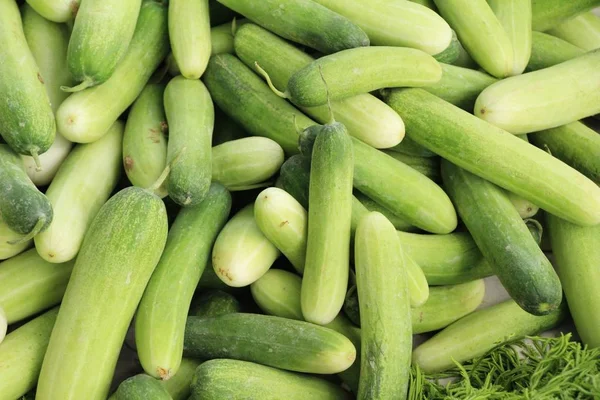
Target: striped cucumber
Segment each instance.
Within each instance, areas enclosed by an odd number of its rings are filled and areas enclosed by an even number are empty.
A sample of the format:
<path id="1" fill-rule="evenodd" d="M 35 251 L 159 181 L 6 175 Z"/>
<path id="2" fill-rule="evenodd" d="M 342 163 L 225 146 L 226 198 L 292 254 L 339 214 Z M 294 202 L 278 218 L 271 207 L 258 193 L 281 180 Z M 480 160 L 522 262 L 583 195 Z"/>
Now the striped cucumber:
<path id="1" fill-rule="evenodd" d="M 3 50 L 3 57 L 0 66 L 0 93 L 4 94 L 0 99 L 0 122 L 2 138 L 19 154 L 32 156 L 38 169 L 42 168 L 38 156 L 49 149 L 55 138 L 56 126 L 49 98 L 45 88 L 44 81 L 33 55 L 28 46 L 23 29 L 20 12 L 15 1 L 1 1 L 0 6 L 0 46 Z"/>
<path id="2" fill-rule="evenodd" d="M 531 50 L 532 37 L 531 18 L 532 13 L 531 0 L 488 0 L 489 5 L 505 30 L 512 45 L 513 51 L 513 63 L 510 75 L 519 75 L 524 71 L 529 61 Z"/>
<path id="3" fill-rule="evenodd" d="M 189 315 L 206 318 L 211 317 L 215 317 L 230 313 L 241 312 L 241 303 L 231 294 L 221 290 L 210 290 L 201 293 L 198 297 L 194 297 L 192 300 L 189 311 Z"/>
<path id="4" fill-rule="evenodd" d="M 526 69 L 528 72 L 546 68 L 583 55 L 586 51 L 563 40 L 545 33 L 533 31 L 532 34 L 532 47 L 530 59 Z"/>
<path id="5" fill-rule="evenodd" d="M 418 229 L 406 221 L 405 219 L 394 214 L 388 209 L 367 196 L 363 194 L 356 190 L 354 194 L 357 201 L 358 200 L 368 211 L 375 211 L 379 212 L 385 216 L 395 227 L 398 230 L 410 232 Z M 358 211 L 354 209 L 354 202 L 353 204 L 353 219 Z"/>
<path id="6" fill-rule="evenodd" d="M 71 94 L 60 106 L 57 111 L 56 116 L 58 131 L 67 139 L 74 142 L 85 143 L 92 142 L 103 136 L 120 116 L 136 99 L 162 60 L 167 55 L 169 46 L 167 22 L 167 6 L 157 1 L 150 0 L 143 3 L 140 10 L 135 32 L 127 51 L 108 80 L 102 84 Z"/>
<path id="7" fill-rule="evenodd" d="M 27 2 L 33 9 L 47 20 L 59 23 L 63 23 L 73 19 L 78 11 L 81 0 L 27 0 Z"/>
<path id="8" fill-rule="evenodd" d="M 74 267 L 48 347 L 40 375 L 37 392 L 37 399 L 106 399 L 117 360 L 128 328 L 146 286 L 163 250 L 167 237 L 167 218 L 164 204 L 158 197 L 146 190 L 134 187 L 129 187 L 118 192 L 100 209 L 86 234 Z M 85 336 L 86 346 L 82 348 L 77 340 Z"/>
<path id="9" fill-rule="evenodd" d="M 536 31 L 546 31 L 573 17 L 592 9 L 597 6 L 600 6 L 600 0 L 572 0 L 568 1 L 556 0 L 532 0 L 532 28 Z"/>
<path id="10" fill-rule="evenodd" d="M 530 201 L 543 209 L 572 222 L 584 225 L 592 225 L 600 223 L 600 188 L 583 175 L 548 154 L 511 134 L 467 113 L 420 89 L 393 90 L 386 100 L 396 111 L 403 115 L 412 138 L 453 163 L 506 189 Z M 519 78 L 513 76 L 502 82 Z"/>
<path id="11" fill-rule="evenodd" d="M 600 48 L 600 18 L 592 12 L 590 11 L 577 16 L 564 22 L 548 31 L 548 33 L 566 41 L 586 51 L 590 51 L 595 49 Z"/>
<path id="12" fill-rule="evenodd" d="M 168 380 L 177 373 L 182 359 L 183 341 L 186 320 L 192 297 L 202 274 L 210 258 L 210 252 L 217 235 L 227 220 L 231 206 L 231 195 L 221 184 L 213 184 L 205 198 L 200 204 L 182 209 L 170 229 L 166 245 L 160 260 L 147 286 L 137 311 L 135 324 L 136 346 L 140 361 L 146 373 L 153 377 Z"/>
<path id="13" fill-rule="evenodd" d="M 77 86 L 70 88 L 65 87 L 64 90 L 71 92 L 78 91 L 103 83 L 112 75 L 118 64 L 125 55 L 132 40 L 140 11 L 142 0 L 86 0 L 81 3 L 76 15 L 68 48 L 67 61 L 69 70 L 76 81 L 80 82 Z"/>
<path id="14" fill-rule="evenodd" d="M 170 395 L 173 400 L 188 400 L 191 393 L 191 384 L 196 370 L 200 363 L 198 360 L 184 358 L 181 363 L 178 373 L 170 379 L 166 381 L 161 381 L 161 383 Z"/>
<path id="15" fill-rule="evenodd" d="M 124 125 L 118 120 L 104 137 L 93 143 L 79 145 L 71 152 L 60 168 L 56 176 L 47 190 L 46 194 L 52 205 L 54 212 L 54 217 L 48 229 L 34 238 L 36 248 L 41 257 L 51 263 L 61 263 L 74 259 L 79 251 L 89 226 L 104 203 L 108 200 L 120 177 L 121 171 L 121 151 Z"/>
<path id="16" fill-rule="evenodd" d="M 413 156 L 389 150 L 385 150 L 384 153 L 409 166 L 427 177 L 437 183 L 441 182 L 440 169 L 440 158 L 436 157 L 423 157 Z"/>
<path id="17" fill-rule="evenodd" d="M 167 390 L 159 381 L 148 375 L 144 374 L 139 374 L 125 380 L 121 383 L 113 396 L 111 396 L 110 400 L 145 400 L 149 399 L 156 400 L 172 400 L 172 398 Z"/>
<path id="18" fill-rule="evenodd" d="M 214 127 L 214 108 L 209 92 L 200 80 L 190 80 L 180 76 L 174 78 L 167 84 L 164 94 L 164 107 L 169 129 L 169 137 L 167 149 L 167 163 L 171 166 L 166 186 L 170 197 L 178 204 L 182 206 L 193 206 L 199 204 L 207 193 L 210 187 L 212 166 L 211 159 L 212 134 Z"/>
<path id="19" fill-rule="evenodd" d="M 393 226 L 381 213 L 371 212 L 360 220 L 355 237 L 355 262 L 357 287 L 360 305 L 362 327 L 361 338 L 361 372 L 358 399 L 401 399 L 407 396 L 410 366 L 410 356 L 412 348 L 412 330 L 410 322 L 410 306 L 406 268 L 400 243 Z"/>

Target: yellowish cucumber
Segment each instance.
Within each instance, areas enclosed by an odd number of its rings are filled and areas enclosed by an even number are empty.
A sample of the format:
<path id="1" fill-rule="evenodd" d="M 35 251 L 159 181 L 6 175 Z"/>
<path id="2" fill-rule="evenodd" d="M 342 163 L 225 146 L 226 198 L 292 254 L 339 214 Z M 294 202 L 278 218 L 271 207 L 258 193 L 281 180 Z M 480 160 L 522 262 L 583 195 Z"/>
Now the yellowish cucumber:
<path id="1" fill-rule="evenodd" d="M 364 214 L 363 209 L 370 211 L 376 211 L 382 213 L 396 228 L 398 230 L 409 232 L 419 231 L 419 229 L 409 223 L 403 218 L 396 215 L 386 208 L 367 196 L 358 191 L 354 190 L 353 209 L 353 219 L 358 218 L 358 214 Z M 358 207 L 357 202 L 363 205 Z M 402 156 L 405 156 L 401 153 L 396 153 Z M 352 230 L 356 230 L 354 226 Z M 389 155 L 396 156 L 388 153 Z"/>
<path id="2" fill-rule="evenodd" d="M 532 13 L 531 6 L 531 0 L 488 0 L 489 5 L 506 32 L 513 48 L 513 65 L 510 75 L 519 75 L 524 71 L 529 61 L 531 50 L 532 37 L 531 18 Z"/>
<path id="3" fill-rule="evenodd" d="M 568 1 L 558 0 L 532 0 L 532 28 L 536 31 L 546 31 L 573 17 L 592 9 L 600 4 L 600 0 L 572 0 Z"/>
<path id="4" fill-rule="evenodd" d="M 554 36 L 545 33 L 533 31 L 532 34 L 532 47 L 530 59 L 526 71 L 534 71 L 552 66 L 582 55 L 586 52 L 582 49 Z"/>
<path id="5" fill-rule="evenodd" d="M 38 13 L 46 19 L 53 22 L 62 23 L 72 20 L 77 12 L 78 11 L 81 0 L 27 0 L 27 3 Z"/>
<path id="6" fill-rule="evenodd" d="M 590 51 L 595 49 L 600 48 L 600 17 L 590 11 L 577 16 L 564 22 L 548 31 L 547 33 L 562 39 L 586 51 Z"/>

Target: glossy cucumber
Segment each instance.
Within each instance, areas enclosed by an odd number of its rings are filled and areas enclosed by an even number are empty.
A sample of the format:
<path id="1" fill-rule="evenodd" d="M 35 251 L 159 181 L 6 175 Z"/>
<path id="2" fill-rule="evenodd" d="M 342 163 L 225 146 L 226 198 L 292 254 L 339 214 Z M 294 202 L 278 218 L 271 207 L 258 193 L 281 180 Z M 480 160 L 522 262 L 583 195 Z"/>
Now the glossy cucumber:
<path id="1" fill-rule="evenodd" d="M 580 56 L 584 54 L 584 50 L 563 40 L 545 33 L 533 31 L 532 34 L 532 47 L 530 59 L 525 71 L 534 71 L 552 66 Z"/>
<path id="2" fill-rule="evenodd" d="M 236 312 L 241 312 L 241 303 L 231 294 L 221 290 L 210 290 L 202 293 L 197 297 L 194 297 L 190 306 L 189 315 L 206 318 L 211 317 L 215 317 L 226 314 Z"/>
<path id="3" fill-rule="evenodd" d="M 144 400 L 148 399 L 157 400 L 172 400 L 172 398 L 165 388 L 157 379 L 145 374 L 139 374 L 125 380 L 121 383 L 113 396 L 111 396 L 111 400 Z"/>
<path id="4" fill-rule="evenodd" d="M 548 31 L 548 33 L 564 40 L 586 51 L 590 51 L 595 49 L 600 48 L 600 17 L 590 11 L 577 16 L 564 22 Z"/>
<path id="5" fill-rule="evenodd" d="M 27 0 L 27 3 L 38 13 L 46 19 L 54 22 L 63 23 L 73 19 L 77 12 L 78 11 L 81 0 Z"/>
<path id="6" fill-rule="evenodd" d="M 513 63 L 510 75 L 520 75 L 524 70 L 528 63 L 531 52 L 532 32 L 531 24 L 532 19 L 531 17 L 532 13 L 531 0 L 489 0 L 488 2 L 492 10 L 500 22 L 508 36 L 513 50 Z"/>
<path id="7" fill-rule="evenodd" d="M 560 0 L 532 0 L 532 28 L 536 31 L 545 31 L 554 27 L 565 21 L 593 8 L 600 5 L 600 0 L 572 0 L 567 2 Z"/>
<path id="8" fill-rule="evenodd" d="M 358 200 L 368 211 L 375 211 L 379 212 L 385 216 L 395 227 L 398 230 L 410 232 L 418 229 L 406 221 L 405 219 L 394 214 L 388 209 L 367 196 L 357 191 L 356 190 L 354 194 L 357 201 Z M 353 218 L 355 218 L 356 211 L 353 206 Z"/>
<path id="9" fill-rule="evenodd" d="M 31 239 L 27 240 L 23 240 L 24 235 L 18 233 L 9 228 L 7 224 L 3 222 L 0 215 L 0 260 L 5 260 L 17 255 L 25 250 L 30 247 L 32 243 Z"/>
<path id="10" fill-rule="evenodd" d="M 200 363 L 199 361 L 191 359 L 184 358 L 181 363 L 178 373 L 170 379 L 166 381 L 161 381 L 161 383 L 173 400 L 188 400 L 191 393 L 191 384 L 196 370 Z"/>

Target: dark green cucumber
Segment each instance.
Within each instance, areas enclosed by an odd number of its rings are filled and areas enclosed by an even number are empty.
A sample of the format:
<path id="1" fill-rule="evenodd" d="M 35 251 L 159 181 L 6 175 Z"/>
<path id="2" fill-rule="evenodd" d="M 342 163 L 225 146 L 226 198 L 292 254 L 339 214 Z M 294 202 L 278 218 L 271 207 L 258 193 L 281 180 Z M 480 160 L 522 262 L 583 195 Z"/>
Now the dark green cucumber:
<path id="1" fill-rule="evenodd" d="M 193 299 L 190 306 L 189 315 L 200 317 L 208 318 L 241 311 L 241 304 L 232 294 L 219 290 L 211 290 L 202 293 L 197 297 Z"/>
<path id="2" fill-rule="evenodd" d="M 452 30 L 452 37 L 449 45 L 442 51 L 432 56 L 440 63 L 452 64 L 456 62 L 460 56 L 461 48 L 462 47 L 454 30 Z"/>
<path id="3" fill-rule="evenodd" d="M 145 374 L 138 374 L 123 381 L 119 386 L 116 392 L 111 398 L 111 400 L 172 400 L 171 396 L 164 387 L 159 380 Z"/>
<path id="4" fill-rule="evenodd" d="M 285 191 L 292 195 L 305 209 L 308 209 L 308 194 L 310 175 L 310 160 L 300 154 L 296 154 L 285 161 L 282 165 L 280 171 L 280 176 L 282 187 Z"/>
<path id="5" fill-rule="evenodd" d="M 532 28 L 536 31 L 545 31 L 554 27 L 567 20 L 593 8 L 600 5 L 600 0 L 572 0 L 568 1 L 556 0 L 532 0 Z"/>
<path id="6" fill-rule="evenodd" d="M 586 52 L 584 50 L 561 39 L 545 33 L 533 31 L 532 34 L 532 46 L 530 59 L 526 69 L 527 72 L 534 71 L 552 66 L 582 55 Z"/>
<path id="7" fill-rule="evenodd" d="M 27 0 L 27 3 L 41 15 L 50 21 L 61 23 L 67 22 L 73 19 L 79 8 L 80 0 Z"/>
<path id="8" fill-rule="evenodd" d="M 357 200 L 369 211 L 376 211 L 382 214 L 394 225 L 397 230 L 409 232 L 419 230 L 405 220 L 405 219 L 394 214 L 388 209 L 367 196 L 363 194 L 356 190 L 354 194 Z M 356 212 L 353 207 L 353 214 L 357 213 Z"/>

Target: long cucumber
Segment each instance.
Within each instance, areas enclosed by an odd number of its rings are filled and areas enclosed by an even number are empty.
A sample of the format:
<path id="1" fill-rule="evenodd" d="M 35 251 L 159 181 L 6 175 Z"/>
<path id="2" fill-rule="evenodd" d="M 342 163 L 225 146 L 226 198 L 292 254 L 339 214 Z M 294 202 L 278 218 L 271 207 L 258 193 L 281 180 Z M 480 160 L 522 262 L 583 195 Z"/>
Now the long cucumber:
<path id="1" fill-rule="evenodd" d="M 577 16 L 564 22 L 548 31 L 548 33 L 564 40 L 586 51 L 590 51 L 595 49 L 600 48 L 600 17 L 590 11 Z"/>
<path id="2" fill-rule="evenodd" d="M 545 33 L 533 31 L 532 34 L 532 47 L 530 59 L 525 71 L 534 71 L 552 66 L 583 55 L 586 52 L 582 49 L 554 36 Z"/>
<path id="3" fill-rule="evenodd" d="M 231 294 L 221 290 L 208 290 L 210 291 L 203 292 L 198 296 L 193 298 L 189 310 L 189 315 L 206 318 L 211 317 L 215 317 L 226 314 L 237 312 L 241 312 L 241 303 Z M 211 271 L 209 270 L 205 269 L 205 271 Z"/>
<path id="4" fill-rule="evenodd" d="M 488 2 L 492 10 L 500 22 L 508 36 L 513 49 L 513 63 L 510 75 L 520 75 L 525 69 L 530 59 L 532 38 L 531 17 L 532 13 L 531 0 L 489 0 Z"/>
<path id="5" fill-rule="evenodd" d="M 59 23 L 63 23 L 73 19 L 79 8 L 80 0 L 27 0 L 27 3 L 38 13 L 48 20 Z"/>
<path id="6" fill-rule="evenodd" d="M 573 17 L 592 9 L 600 4 L 600 0 L 572 0 L 568 1 L 556 0 L 532 0 L 532 28 L 536 31 L 546 31 Z"/>

